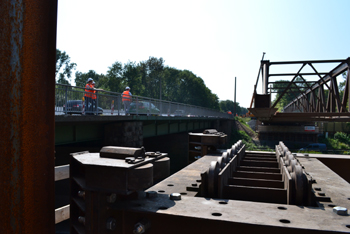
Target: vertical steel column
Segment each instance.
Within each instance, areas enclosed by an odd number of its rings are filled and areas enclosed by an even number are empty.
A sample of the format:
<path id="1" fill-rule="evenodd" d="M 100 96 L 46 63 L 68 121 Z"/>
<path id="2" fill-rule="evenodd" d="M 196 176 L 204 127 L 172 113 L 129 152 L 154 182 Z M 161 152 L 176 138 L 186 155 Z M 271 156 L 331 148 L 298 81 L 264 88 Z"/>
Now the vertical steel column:
<path id="1" fill-rule="evenodd" d="M 270 64 L 269 60 L 263 60 L 262 62 L 261 60 L 263 72 L 262 77 L 262 94 L 268 94 L 268 89 L 269 73 L 269 68 Z"/>
<path id="2" fill-rule="evenodd" d="M 24 233 L 29 234 L 46 233 L 54 233 L 55 228 L 54 199 L 54 133 L 55 81 L 57 0 L 1 0 L 0 5 L 0 56 L 1 60 L 0 69 L 1 87 L 0 98 L 2 102 L 0 110 L 1 121 L 0 130 L 0 211 L 0 233 Z"/>

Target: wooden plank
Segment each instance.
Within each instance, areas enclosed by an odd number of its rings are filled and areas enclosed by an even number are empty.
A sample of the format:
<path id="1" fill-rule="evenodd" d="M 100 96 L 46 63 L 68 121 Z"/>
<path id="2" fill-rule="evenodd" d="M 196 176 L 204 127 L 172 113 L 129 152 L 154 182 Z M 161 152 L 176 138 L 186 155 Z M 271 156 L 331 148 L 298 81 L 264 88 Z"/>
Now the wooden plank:
<path id="1" fill-rule="evenodd" d="M 66 205 L 66 206 L 58 208 L 59 209 L 55 209 L 55 224 L 59 223 L 70 218 L 70 205 Z"/>
<path id="2" fill-rule="evenodd" d="M 69 177 L 69 165 L 62 165 L 64 166 L 59 166 L 55 167 L 55 181 L 63 180 L 64 179 L 68 179 Z"/>

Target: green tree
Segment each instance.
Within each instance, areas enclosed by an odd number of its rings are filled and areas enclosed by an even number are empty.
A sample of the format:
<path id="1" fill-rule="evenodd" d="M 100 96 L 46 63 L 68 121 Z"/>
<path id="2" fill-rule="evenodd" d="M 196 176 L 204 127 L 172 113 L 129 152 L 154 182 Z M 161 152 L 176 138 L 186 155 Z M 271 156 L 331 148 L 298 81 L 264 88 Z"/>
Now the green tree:
<path id="1" fill-rule="evenodd" d="M 278 108 L 280 112 L 283 108 L 285 106 L 291 102 L 301 94 L 301 92 L 305 91 L 307 89 L 307 85 L 304 83 L 295 83 L 291 85 L 287 91 L 278 102 L 275 107 Z M 279 80 L 274 83 L 273 82 L 272 91 L 276 93 L 277 91 L 275 99 L 271 102 L 274 103 L 277 101 L 288 86 L 290 81 L 286 80 Z M 294 80 L 297 82 L 301 82 L 305 81 L 302 78 L 298 77 Z"/>
<path id="2" fill-rule="evenodd" d="M 123 92 L 125 88 L 125 87 L 122 86 L 123 82 L 123 66 L 120 62 L 116 61 L 116 62 L 112 64 L 113 65 L 107 68 L 109 68 L 108 72 L 107 70 L 106 79 L 104 79 L 104 86 L 108 87 L 108 90 L 114 92 Z"/>
<path id="3" fill-rule="evenodd" d="M 76 63 L 71 63 L 69 55 L 64 51 L 62 52 L 58 49 L 56 49 L 56 73 L 55 71 L 56 78 L 56 82 L 58 83 L 65 84 L 69 84 L 70 86 L 70 82 L 72 71 L 73 70 L 75 70 L 77 65 Z"/>
<path id="4" fill-rule="evenodd" d="M 234 111 L 235 105 L 236 107 L 236 113 L 239 115 L 243 115 L 247 113 L 249 111 L 245 108 L 240 106 L 238 102 L 236 103 L 231 100 L 224 100 L 219 102 L 221 111 L 225 112 L 230 111 L 233 113 Z"/>
<path id="5" fill-rule="evenodd" d="M 104 78 L 104 74 L 97 74 L 94 70 L 90 70 L 86 73 L 84 73 L 77 71 L 75 74 L 75 80 L 76 86 L 81 87 L 85 87 L 85 86 L 87 82 L 88 78 L 92 78 L 95 82 L 96 83 L 96 87 L 99 87 L 101 84 L 100 80 L 103 76 Z"/>
<path id="6" fill-rule="evenodd" d="M 142 95 L 140 94 L 144 93 L 144 87 L 141 82 L 142 76 L 140 69 L 135 62 L 128 61 L 128 63 L 124 64 L 122 78 L 122 84 L 124 88 L 127 86 L 128 86 L 132 89 L 132 93 L 135 95 Z"/>

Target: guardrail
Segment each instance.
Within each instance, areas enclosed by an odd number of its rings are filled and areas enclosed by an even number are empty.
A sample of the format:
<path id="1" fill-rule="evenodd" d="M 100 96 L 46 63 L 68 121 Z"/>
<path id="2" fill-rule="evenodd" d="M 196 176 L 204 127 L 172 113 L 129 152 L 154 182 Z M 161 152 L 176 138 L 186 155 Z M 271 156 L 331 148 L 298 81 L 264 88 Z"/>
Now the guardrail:
<path id="1" fill-rule="evenodd" d="M 91 93 L 85 92 L 85 88 L 60 84 L 56 84 L 55 97 L 55 115 L 65 115 L 69 114 L 76 115 L 136 115 L 152 115 L 174 117 L 174 116 L 191 117 L 208 117 L 233 118 L 233 116 L 219 111 L 207 108 L 196 106 L 173 102 L 156 99 L 133 95 L 129 110 L 126 110 L 122 102 L 122 93 L 105 91 L 103 90 L 96 90 L 94 97 L 96 98 L 87 102 L 84 98 L 85 94 L 91 95 Z"/>

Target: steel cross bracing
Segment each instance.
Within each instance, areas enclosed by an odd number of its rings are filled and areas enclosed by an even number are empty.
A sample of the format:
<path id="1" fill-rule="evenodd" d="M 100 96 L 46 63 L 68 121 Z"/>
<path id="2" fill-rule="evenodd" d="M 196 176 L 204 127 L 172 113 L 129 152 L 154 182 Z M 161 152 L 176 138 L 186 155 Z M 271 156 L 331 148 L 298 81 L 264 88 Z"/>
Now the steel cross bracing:
<path id="1" fill-rule="evenodd" d="M 317 117 L 328 116 L 343 116 L 345 115 L 340 113 L 349 113 L 348 106 L 350 102 L 350 97 L 349 93 L 350 87 L 350 77 L 349 72 L 350 62 L 350 58 L 342 60 L 329 60 L 299 61 L 273 62 L 266 60 L 261 61 L 263 95 L 268 95 L 272 93 L 278 93 L 280 94 L 277 99 L 273 104 L 265 104 L 265 107 L 275 108 L 285 95 L 294 100 L 286 105 L 283 110 L 284 113 L 298 112 L 299 113 L 315 113 Z M 277 65 L 297 65 L 301 65 L 300 69 L 295 73 L 271 73 L 271 67 Z M 337 63 L 339 64 L 329 72 L 320 72 L 315 68 L 315 64 L 332 64 Z M 347 73 L 343 92 L 341 97 L 336 77 L 346 72 Z M 285 77 L 288 76 L 292 76 L 292 78 L 289 82 L 285 81 L 270 81 L 269 78 L 274 77 Z M 318 81 L 308 81 L 306 77 L 313 76 L 318 77 Z M 268 85 L 281 84 L 283 87 L 272 87 Z M 314 72 L 303 72 L 307 67 Z M 256 87 L 255 85 L 254 97 L 256 97 Z M 257 107 L 256 101 L 260 101 L 255 99 L 255 107 Z"/>

